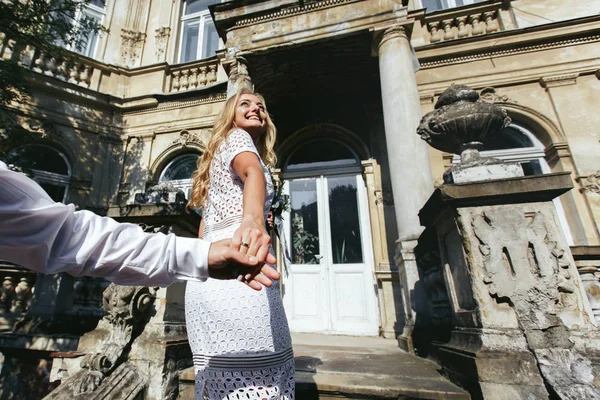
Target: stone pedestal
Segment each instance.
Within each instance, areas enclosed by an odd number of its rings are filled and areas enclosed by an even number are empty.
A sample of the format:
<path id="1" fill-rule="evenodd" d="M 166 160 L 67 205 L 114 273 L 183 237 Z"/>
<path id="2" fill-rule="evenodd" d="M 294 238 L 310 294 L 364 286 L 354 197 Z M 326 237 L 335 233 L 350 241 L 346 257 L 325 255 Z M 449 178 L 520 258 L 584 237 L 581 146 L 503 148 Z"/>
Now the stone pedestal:
<path id="1" fill-rule="evenodd" d="M 444 371 L 454 382 L 469 390 L 473 399 L 540 399 L 549 397 L 548 388 L 563 398 L 597 398 L 600 393 L 593 385 L 594 378 L 590 360 L 595 356 L 576 344 L 576 337 L 587 337 L 590 349 L 595 347 L 593 315 L 573 259 L 561 230 L 552 199 L 569 190 L 572 184 L 568 173 L 443 185 L 436 190 L 419 214 L 421 222 L 429 232 L 434 231 L 439 251 L 438 265 L 444 276 L 446 296 L 432 295 L 433 299 L 447 298 L 452 314 L 450 338 L 446 343 L 434 342 L 432 348 Z M 432 269 L 423 265 L 423 271 Z"/>

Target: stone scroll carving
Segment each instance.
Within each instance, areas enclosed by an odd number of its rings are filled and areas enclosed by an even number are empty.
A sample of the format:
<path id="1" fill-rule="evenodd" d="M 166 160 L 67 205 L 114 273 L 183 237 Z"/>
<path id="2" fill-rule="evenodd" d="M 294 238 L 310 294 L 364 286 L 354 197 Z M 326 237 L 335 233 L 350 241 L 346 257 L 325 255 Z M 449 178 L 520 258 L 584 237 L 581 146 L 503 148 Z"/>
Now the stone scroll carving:
<path id="1" fill-rule="evenodd" d="M 56 389 L 48 395 L 45 399 L 117 399 L 134 398 L 131 391 L 141 391 L 145 384 L 141 376 L 133 365 L 127 362 L 128 353 L 134 340 L 143 330 L 152 310 L 152 305 L 156 297 L 156 290 L 147 287 L 137 286 L 121 286 L 112 284 L 103 292 L 103 304 L 106 315 L 100 322 L 96 330 L 106 333 L 105 337 L 96 348 L 94 352 L 84 356 L 80 364 L 81 370 L 71 376 Z"/>

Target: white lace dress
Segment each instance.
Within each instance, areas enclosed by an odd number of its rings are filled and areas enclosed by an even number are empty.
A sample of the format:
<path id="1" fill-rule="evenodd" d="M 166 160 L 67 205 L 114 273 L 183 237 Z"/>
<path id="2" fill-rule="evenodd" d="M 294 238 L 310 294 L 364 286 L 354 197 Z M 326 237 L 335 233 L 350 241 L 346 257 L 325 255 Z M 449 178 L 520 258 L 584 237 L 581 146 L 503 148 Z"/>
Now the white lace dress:
<path id="1" fill-rule="evenodd" d="M 192 352 L 196 375 L 196 399 L 271 399 L 294 400 L 294 364 L 291 339 L 278 284 L 257 292 L 237 280 L 219 280 L 209 279 L 205 282 L 187 281 L 185 305 L 187 332 Z M 243 211 L 243 183 L 231 168 L 231 162 L 238 153 L 249 151 L 258 154 L 250 135 L 243 130 L 239 129 L 230 134 L 227 140 L 223 142 L 211 164 L 209 192 L 203 214 L 205 225 L 203 235 L 205 240 L 214 241 L 231 237 L 241 223 Z M 274 192 L 269 171 L 261 161 L 267 184 L 266 191 L 265 218 L 273 198 Z"/>

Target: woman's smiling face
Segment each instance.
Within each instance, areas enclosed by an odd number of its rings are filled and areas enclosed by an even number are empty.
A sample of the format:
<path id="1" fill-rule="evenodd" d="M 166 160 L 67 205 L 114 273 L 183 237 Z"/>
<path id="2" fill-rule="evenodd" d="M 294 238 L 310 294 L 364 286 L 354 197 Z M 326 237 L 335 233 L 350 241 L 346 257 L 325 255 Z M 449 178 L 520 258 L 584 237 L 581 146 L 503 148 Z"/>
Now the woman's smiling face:
<path id="1" fill-rule="evenodd" d="M 234 121 L 236 126 L 248 132 L 255 141 L 263 133 L 265 132 L 267 123 L 265 107 L 261 99 L 255 95 L 249 94 L 242 94 L 238 100 L 235 111 L 235 117 Z"/>

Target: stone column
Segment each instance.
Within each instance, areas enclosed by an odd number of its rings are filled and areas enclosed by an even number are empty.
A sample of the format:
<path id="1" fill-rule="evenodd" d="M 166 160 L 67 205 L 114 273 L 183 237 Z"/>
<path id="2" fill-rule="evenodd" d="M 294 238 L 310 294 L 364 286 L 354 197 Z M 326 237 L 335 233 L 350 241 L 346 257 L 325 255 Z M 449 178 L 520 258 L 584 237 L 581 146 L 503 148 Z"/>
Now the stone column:
<path id="1" fill-rule="evenodd" d="M 378 50 L 380 75 L 385 132 L 398 230 L 399 240 L 415 240 L 422 231 L 418 218 L 419 211 L 433 191 L 433 183 L 427 146 L 414 134 L 421 118 L 421 106 L 415 77 L 410 44 L 406 29 L 402 25 L 384 30 L 379 39 Z"/>
<path id="2" fill-rule="evenodd" d="M 378 35 L 376 43 L 379 63 L 385 133 L 398 233 L 396 260 L 400 273 L 404 306 L 405 322 L 398 321 L 399 326 L 404 323 L 403 332 L 400 339 L 400 345 L 407 350 L 412 350 L 411 336 L 414 319 L 410 296 L 418 277 L 417 269 L 413 251 L 418 237 L 422 230 L 418 218 L 418 212 L 433 191 L 433 182 L 427 146 L 414 134 L 421 118 L 421 107 L 415 78 L 411 48 L 407 30 L 402 26 L 396 26 L 387 29 Z"/>

